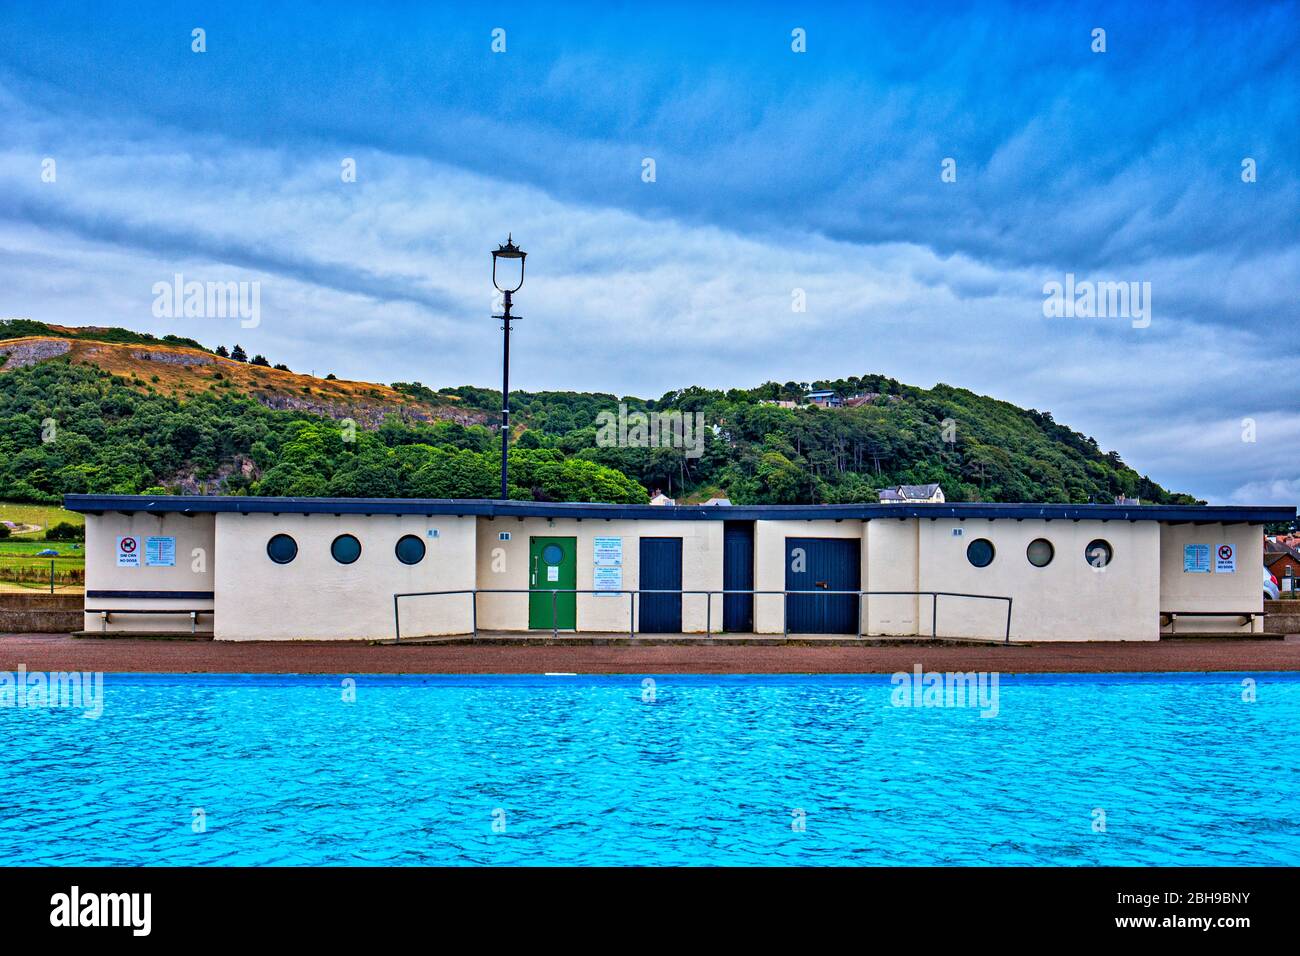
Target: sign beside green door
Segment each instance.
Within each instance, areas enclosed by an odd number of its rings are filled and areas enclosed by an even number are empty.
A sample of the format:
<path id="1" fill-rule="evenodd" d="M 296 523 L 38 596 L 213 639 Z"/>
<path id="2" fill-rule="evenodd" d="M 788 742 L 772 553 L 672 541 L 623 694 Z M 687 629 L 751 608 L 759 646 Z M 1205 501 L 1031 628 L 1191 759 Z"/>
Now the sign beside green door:
<path id="1" fill-rule="evenodd" d="M 576 594 L 563 592 L 555 596 L 550 592 L 576 589 L 576 537 L 531 537 L 529 563 L 529 629 L 576 629 Z"/>

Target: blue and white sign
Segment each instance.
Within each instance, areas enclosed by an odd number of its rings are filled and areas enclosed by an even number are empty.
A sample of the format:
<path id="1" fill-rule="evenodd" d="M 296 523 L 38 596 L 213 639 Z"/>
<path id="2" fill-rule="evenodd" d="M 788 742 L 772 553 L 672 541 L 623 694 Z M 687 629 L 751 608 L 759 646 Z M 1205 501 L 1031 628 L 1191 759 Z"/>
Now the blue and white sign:
<path id="1" fill-rule="evenodd" d="M 598 536 L 593 539 L 593 563 L 598 566 L 607 565 L 622 565 L 623 547 L 622 538 L 617 536 Z"/>
<path id="2" fill-rule="evenodd" d="M 116 541 L 117 567 L 140 567 L 139 539 L 134 536 L 118 536 Z"/>
<path id="3" fill-rule="evenodd" d="M 593 567 L 593 589 L 599 592 L 616 592 L 621 590 L 623 585 L 623 570 L 621 566 L 604 565 Z M 612 594 L 599 594 L 595 596 L 615 596 Z"/>
<path id="4" fill-rule="evenodd" d="M 176 540 L 174 536 L 150 536 L 145 539 L 145 565 L 170 567 L 175 566 Z"/>
<path id="5" fill-rule="evenodd" d="M 1210 556 L 1210 546 L 1206 544 L 1189 544 L 1184 546 L 1184 573 L 1211 573 Z"/>
<path id="6" fill-rule="evenodd" d="M 1218 546 L 1216 550 L 1215 567 L 1215 573 L 1235 573 L 1235 549 L 1233 545 L 1224 543 Z"/>

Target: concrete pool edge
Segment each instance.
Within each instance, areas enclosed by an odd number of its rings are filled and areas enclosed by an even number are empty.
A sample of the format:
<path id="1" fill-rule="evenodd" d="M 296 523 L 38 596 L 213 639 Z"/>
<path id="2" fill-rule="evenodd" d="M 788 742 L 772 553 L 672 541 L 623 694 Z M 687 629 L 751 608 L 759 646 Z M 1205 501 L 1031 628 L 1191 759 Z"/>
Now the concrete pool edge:
<path id="1" fill-rule="evenodd" d="M 1182 639 L 1178 641 L 988 645 L 910 643 L 851 646 L 618 645 L 395 645 L 348 642 L 207 642 L 77 638 L 48 634 L 0 635 L 0 671 L 24 667 L 29 671 L 98 671 L 108 673 L 439 674 L 533 674 L 571 672 L 580 674 L 657 673 L 737 674 L 879 674 L 911 669 L 917 662 L 933 670 L 977 670 L 1027 674 L 1107 673 L 1300 672 L 1300 639 Z"/>

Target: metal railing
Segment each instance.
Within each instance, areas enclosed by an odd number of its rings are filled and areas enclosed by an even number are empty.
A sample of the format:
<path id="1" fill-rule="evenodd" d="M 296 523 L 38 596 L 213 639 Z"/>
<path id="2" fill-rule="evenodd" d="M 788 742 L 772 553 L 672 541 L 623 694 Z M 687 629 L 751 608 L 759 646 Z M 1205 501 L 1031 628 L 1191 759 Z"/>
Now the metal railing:
<path id="1" fill-rule="evenodd" d="M 65 564 L 53 559 L 20 555 L 0 555 L 0 591 L 46 591 L 53 594 L 56 590 L 79 591 L 84 589 L 85 572 L 83 566 Z"/>
<path id="2" fill-rule="evenodd" d="M 398 593 L 393 594 L 394 607 L 395 643 L 401 643 L 400 599 L 408 598 L 471 595 L 471 635 L 478 638 L 478 595 L 483 594 L 519 594 L 530 595 L 551 594 L 551 614 L 553 638 L 557 638 L 561 629 L 558 624 L 558 596 L 562 594 L 582 595 L 629 595 L 629 637 L 636 637 L 636 603 L 638 595 L 653 594 L 706 596 L 706 634 L 712 635 L 712 595 L 735 596 L 783 596 L 783 637 L 789 637 L 789 596 L 804 597 L 855 596 L 859 598 L 879 596 L 912 597 L 930 596 L 932 600 L 931 619 L 931 639 L 938 639 L 937 619 L 938 597 L 949 597 L 1006 602 L 1005 644 L 1010 642 L 1012 606 L 1012 597 L 938 591 L 881 591 L 873 590 L 843 591 L 818 590 L 812 591 L 733 589 L 715 590 L 693 589 L 601 589 L 469 588 L 437 591 Z M 859 604 L 857 638 L 863 638 L 862 610 Z"/>

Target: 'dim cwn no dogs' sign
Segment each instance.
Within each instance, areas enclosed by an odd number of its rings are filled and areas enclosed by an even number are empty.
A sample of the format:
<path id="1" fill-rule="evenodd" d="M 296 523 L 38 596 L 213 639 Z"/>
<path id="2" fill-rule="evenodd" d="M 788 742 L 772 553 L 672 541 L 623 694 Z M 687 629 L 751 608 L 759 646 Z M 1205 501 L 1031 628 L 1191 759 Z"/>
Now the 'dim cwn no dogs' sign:
<path id="1" fill-rule="evenodd" d="M 117 536 L 116 541 L 116 562 L 118 567 L 140 567 L 140 543 L 138 538 L 134 536 Z"/>

